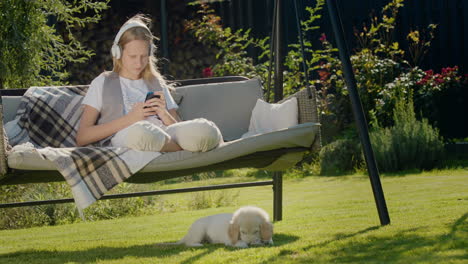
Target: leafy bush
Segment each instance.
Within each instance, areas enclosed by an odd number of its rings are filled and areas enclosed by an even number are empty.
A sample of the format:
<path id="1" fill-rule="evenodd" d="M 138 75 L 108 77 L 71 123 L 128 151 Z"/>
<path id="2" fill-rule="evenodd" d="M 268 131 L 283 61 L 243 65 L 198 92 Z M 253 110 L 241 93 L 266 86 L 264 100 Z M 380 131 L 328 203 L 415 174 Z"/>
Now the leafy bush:
<path id="1" fill-rule="evenodd" d="M 395 125 L 388 128 L 379 127 L 370 133 L 370 137 L 375 155 L 380 171 L 385 172 L 394 172 L 402 170 L 415 169 L 430 169 L 436 166 L 437 161 L 442 158 L 444 150 L 444 145 L 437 129 L 433 128 L 425 118 L 420 121 L 416 119 L 412 99 L 407 100 L 402 99 L 397 102 L 394 112 L 394 119 Z"/>
<path id="2" fill-rule="evenodd" d="M 328 175 L 339 174 L 351 171 L 361 164 L 362 160 L 362 154 L 360 145 L 353 139 L 339 139 L 327 145 L 322 148 L 319 155 L 321 171 L 320 174 L 323 175 Z"/>
<path id="3" fill-rule="evenodd" d="M 253 58 L 249 57 L 247 53 L 247 47 L 259 47 L 263 51 L 260 58 L 267 54 L 265 51 L 267 43 L 267 38 L 260 40 L 250 37 L 250 30 L 245 31 L 241 29 L 233 32 L 231 28 L 224 28 L 221 24 L 221 18 L 215 14 L 213 9 L 207 4 L 194 1 L 190 5 L 199 5 L 198 13 L 201 14 L 201 18 L 190 20 L 185 23 L 185 28 L 191 32 L 200 42 L 217 50 L 216 54 L 217 64 L 209 66 L 209 68 L 215 76 L 242 75 L 248 77 L 265 76 L 266 68 L 262 65 L 255 65 Z"/>
<path id="4" fill-rule="evenodd" d="M 81 220 L 74 204 L 52 204 L 48 205 L 2 209 L 5 211 L 0 218 L 0 229 L 9 229 L 33 227 L 33 226 L 54 225 L 77 222 Z M 3 186 L 0 189 L 0 199 L 1 203 L 39 200 L 58 199 L 72 197 L 70 187 L 65 183 L 53 183 L 51 184 L 46 184 Z M 111 219 L 131 215 L 140 215 L 146 212 L 142 209 L 152 207 L 156 202 L 155 198 L 151 199 L 135 198 L 130 199 L 106 200 L 96 202 L 85 210 L 85 216 L 87 220 Z M 133 184 L 121 183 L 111 193 L 119 193 L 136 191 Z"/>
<path id="5" fill-rule="evenodd" d="M 378 122 L 389 125 L 387 121 L 392 119 L 392 108 L 385 108 L 386 102 L 382 96 L 387 95 L 393 95 L 393 91 L 386 89 L 385 85 L 399 76 L 407 63 L 402 58 L 403 52 L 398 43 L 393 41 L 392 35 L 395 27 L 399 10 L 403 5 L 403 0 L 391 0 L 382 10 L 382 14 L 380 18 L 376 16 L 371 17 L 371 25 L 363 27 L 359 32 L 356 28 L 355 34 L 358 44 L 356 51 L 350 58 L 354 71 L 358 90 L 366 117 L 370 123 Z M 326 114 L 332 117 L 333 123 L 338 124 L 342 130 L 349 128 L 353 122 L 346 84 L 343 80 L 342 66 L 335 53 L 323 63 L 320 66 L 319 72 L 320 78 L 317 83 L 320 88 L 319 98 L 323 109 L 327 110 Z M 321 38 L 322 45 L 328 49 L 332 46 L 325 38 Z"/>
<path id="6" fill-rule="evenodd" d="M 370 21 L 370 25 L 364 25 L 360 30 L 356 29 L 355 34 L 358 45 L 355 53 L 351 55 L 351 59 L 359 92 L 366 118 L 370 124 L 378 123 L 385 127 L 393 125 L 393 111 L 395 103 L 402 89 L 408 94 L 413 91 L 412 95 L 417 96 L 419 88 L 417 84 L 423 76 L 423 72 L 407 61 L 410 60 L 414 63 L 420 62 L 430 46 L 436 26 L 432 24 L 428 26 L 429 32 L 429 37 L 424 37 L 424 34 L 416 30 L 409 32 L 407 40 L 409 48 L 409 54 L 402 50 L 402 45 L 394 39 L 394 31 L 398 18 L 399 10 L 403 7 L 404 0 L 391 0 L 382 10 L 380 17 L 373 15 Z M 350 109 L 347 89 L 343 79 L 340 62 L 335 56 L 320 65 L 320 78 L 317 83 L 320 88 L 320 98 L 327 115 L 331 115 L 334 123 L 339 125 L 342 130 L 352 126 L 353 120 Z M 328 41 L 322 41 L 322 44 L 329 46 Z M 434 101 L 430 102 L 432 109 L 434 106 Z M 420 101 L 414 100 L 417 106 Z M 435 90 L 431 86 L 428 90 Z"/>
<path id="7" fill-rule="evenodd" d="M 22 228 L 46 225 L 54 225 L 63 222 L 65 218 L 67 222 L 71 212 L 73 212 L 72 206 L 67 204 L 63 205 L 46 205 L 3 209 L 4 213 L 0 218 L 0 229 L 7 229 Z M 59 198 L 63 198 L 63 192 L 69 192 L 65 188 L 70 188 L 63 184 L 36 184 L 34 185 L 9 185 L 0 187 L 0 200 L 2 203 L 27 201 L 36 200 L 41 200 Z M 54 193 L 56 197 L 52 197 Z"/>
<path id="8" fill-rule="evenodd" d="M 185 26 L 191 32 L 203 43 L 218 50 L 216 55 L 217 61 L 215 65 L 211 65 L 214 76 L 240 75 L 251 77 L 255 76 L 261 78 L 264 85 L 268 84 L 268 74 L 269 62 L 268 58 L 270 46 L 270 38 L 268 37 L 257 39 L 251 36 L 249 29 L 245 31 L 241 29 L 233 32 L 231 28 L 223 28 L 220 17 L 214 14 L 214 11 L 207 4 L 202 1 L 194 1 L 192 5 L 200 5 L 200 10 L 201 18 L 195 19 L 187 22 Z M 291 44 L 284 60 L 284 64 L 283 81 L 284 79 L 283 92 L 285 97 L 306 86 L 304 75 L 305 73 L 301 70 L 303 60 L 299 44 Z M 307 75 L 311 75 L 312 71 L 318 68 L 320 61 L 331 59 L 331 53 L 336 52 L 334 48 L 329 49 L 324 46 L 319 49 L 312 49 L 312 43 L 305 37 L 304 42 L 307 64 L 310 65 Z M 302 28 L 304 36 L 314 30 L 318 30 L 317 22 L 321 17 L 320 13 L 324 5 L 325 0 L 317 0 L 315 7 L 306 7 L 306 11 L 310 14 L 307 20 L 302 21 Z M 259 55 L 255 58 L 249 57 L 247 50 L 250 48 L 256 49 Z M 265 96 L 269 100 L 273 98 L 275 94 L 271 93 Z M 272 72 L 272 77 L 270 81 L 275 80 Z M 309 84 L 314 84 L 311 80 Z"/>
<path id="9" fill-rule="evenodd" d="M 442 68 L 440 73 L 435 73 L 431 69 L 421 73 L 421 79 L 416 83 L 414 101 L 417 114 L 422 113 L 423 116 L 428 119 L 431 124 L 436 126 L 440 129 L 440 133 L 447 139 L 452 138 L 464 138 L 468 132 L 468 125 L 466 121 L 466 113 L 468 109 L 466 102 L 466 98 L 468 98 L 468 75 L 461 75 L 457 66 Z"/>
<path id="10" fill-rule="evenodd" d="M 0 6 L 0 88 L 13 88 L 28 87 L 34 85 L 41 85 L 62 84 L 67 77 L 67 73 L 64 69 L 67 63 L 84 62 L 94 54 L 81 44 L 74 36 L 72 31 L 88 23 L 94 23 L 100 20 L 100 12 L 108 8 L 107 4 L 109 0 L 101 1 L 87 1 L 83 0 L 71 1 L 44 0 L 40 1 L 8 0 L 1 0 Z M 62 28 L 63 35 L 58 34 L 57 28 Z"/>
<path id="11" fill-rule="evenodd" d="M 139 197 L 97 201 L 83 211 L 87 221 L 94 221 L 108 219 L 113 219 L 126 216 L 136 216 L 152 214 L 164 212 L 172 212 L 180 210 L 194 210 L 217 207 L 236 205 L 239 195 L 239 191 L 226 191 L 222 191 L 198 192 L 190 194 L 190 198 L 179 201 L 169 201 L 159 196 Z M 50 225 L 57 225 L 78 222 L 82 221 L 73 202 L 67 204 L 55 204 L 36 206 L 3 209 L 0 219 L 0 229 L 14 229 Z M 0 191 L 0 203 L 69 198 L 72 196 L 70 188 L 67 183 L 54 183 L 50 184 L 19 185 L 1 186 Z M 124 182 L 115 187 L 109 194 L 138 192 L 141 191 L 148 191 L 151 186 L 146 186 L 130 184 Z M 182 177 L 158 183 L 155 185 L 165 184 L 187 182 L 198 179 L 200 180 L 214 178 L 215 172 L 209 174 L 205 173 L 201 173 L 194 177 Z M 230 175 L 236 173 L 236 170 L 231 170 Z M 249 173 L 253 173 L 252 169 Z"/>
<path id="12" fill-rule="evenodd" d="M 188 206 L 190 210 L 197 210 L 209 208 L 215 208 L 235 205 L 237 204 L 237 200 L 239 196 L 239 191 L 233 192 L 235 191 L 225 190 L 224 191 L 208 192 L 196 192 L 192 194 Z"/>

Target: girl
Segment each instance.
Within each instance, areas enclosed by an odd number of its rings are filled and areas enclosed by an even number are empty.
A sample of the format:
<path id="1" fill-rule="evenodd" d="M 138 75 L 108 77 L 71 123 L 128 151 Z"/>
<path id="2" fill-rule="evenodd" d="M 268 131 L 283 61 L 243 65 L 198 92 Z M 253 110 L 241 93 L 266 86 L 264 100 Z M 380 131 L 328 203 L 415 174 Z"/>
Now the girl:
<path id="1" fill-rule="evenodd" d="M 176 111 L 178 107 L 170 93 L 171 88 L 156 69 L 156 60 L 154 53 L 153 36 L 147 25 L 151 20 L 141 15 L 136 15 L 128 20 L 118 32 L 111 50 L 114 68 L 112 72 L 105 72 L 93 80 L 82 103 L 84 108 L 76 138 L 77 147 L 99 142 L 103 146 L 109 145 L 117 147 L 129 147 L 137 150 L 170 152 L 185 149 L 191 151 L 207 151 L 217 146 L 222 140 L 221 133 L 214 123 L 204 119 L 197 119 L 189 121 L 181 122 Z M 152 92 L 160 96 L 144 101 L 148 92 Z"/>

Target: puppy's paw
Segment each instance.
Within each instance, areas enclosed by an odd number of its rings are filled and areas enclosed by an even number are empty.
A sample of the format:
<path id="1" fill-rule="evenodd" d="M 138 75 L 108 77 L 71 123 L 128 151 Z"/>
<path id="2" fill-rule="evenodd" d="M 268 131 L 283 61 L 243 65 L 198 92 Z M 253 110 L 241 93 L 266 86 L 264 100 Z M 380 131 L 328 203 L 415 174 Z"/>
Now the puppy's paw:
<path id="1" fill-rule="evenodd" d="M 249 244 L 252 246 L 263 246 L 264 244 L 264 242 L 262 241 L 256 241 Z"/>
<path id="2" fill-rule="evenodd" d="M 247 248 L 248 246 L 249 245 L 245 242 L 243 241 L 239 241 L 233 246 L 240 248 Z"/>
<path id="3" fill-rule="evenodd" d="M 270 246 L 274 245 L 273 240 L 271 239 L 267 241 L 263 241 L 261 242 L 265 245 L 270 245 Z"/>

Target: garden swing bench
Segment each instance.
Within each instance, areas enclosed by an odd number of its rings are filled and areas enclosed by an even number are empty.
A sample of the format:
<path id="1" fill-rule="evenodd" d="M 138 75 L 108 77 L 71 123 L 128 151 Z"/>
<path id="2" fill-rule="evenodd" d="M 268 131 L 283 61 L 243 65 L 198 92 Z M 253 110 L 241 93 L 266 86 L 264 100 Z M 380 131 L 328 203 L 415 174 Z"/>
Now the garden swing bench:
<path id="1" fill-rule="evenodd" d="M 297 98 L 298 106 L 298 125 L 277 131 L 245 138 L 241 138 L 242 133 L 247 132 L 252 111 L 257 100 L 262 97 L 263 90 L 260 81 L 239 76 L 225 77 L 186 80 L 176 81 L 175 98 L 181 98 L 178 111 L 183 120 L 201 117 L 211 120 L 217 124 L 227 142 L 214 150 L 202 153 L 183 151 L 162 154 L 153 160 L 137 173 L 125 180 L 130 183 L 149 183 L 201 172 L 248 167 L 274 171 L 272 180 L 168 190 L 160 190 L 125 194 L 105 195 L 100 199 L 109 199 L 222 189 L 273 185 L 273 219 L 279 222 L 282 218 L 282 175 L 280 171 L 295 165 L 308 151 L 317 151 L 320 147 L 320 130 L 315 93 L 315 89 L 308 87 L 291 96 Z M 51 161 L 45 160 L 36 153 L 28 151 L 8 151 L 5 140 L 0 140 L 0 185 L 55 182 L 65 180 Z M 276 0 L 274 10 L 274 25 L 272 41 L 275 51 L 275 101 L 279 100 L 282 95 L 282 69 L 280 57 L 281 27 L 281 0 Z M 14 119 L 26 89 L 1 90 L 0 109 L 0 138 L 4 138 L 3 124 Z M 390 223 L 378 176 L 369 169 L 373 191 L 382 225 Z M 72 198 L 63 199 L 0 204 L 0 208 L 14 207 L 73 202 Z M 329 1 L 334 26 L 338 25 L 337 12 L 333 13 L 333 1 Z M 87 85 L 57 87 L 61 89 L 86 89 Z M 372 159 L 367 159 L 368 151 L 363 141 L 367 164 L 372 163 Z M 339 43 L 341 29 L 334 28 Z M 214 99 L 209 102 L 202 99 L 208 96 Z M 346 61 L 341 57 L 343 62 L 346 75 Z M 338 42 L 341 56 L 347 56 L 341 53 L 342 48 Z M 297 6 L 295 5 L 297 18 Z"/>

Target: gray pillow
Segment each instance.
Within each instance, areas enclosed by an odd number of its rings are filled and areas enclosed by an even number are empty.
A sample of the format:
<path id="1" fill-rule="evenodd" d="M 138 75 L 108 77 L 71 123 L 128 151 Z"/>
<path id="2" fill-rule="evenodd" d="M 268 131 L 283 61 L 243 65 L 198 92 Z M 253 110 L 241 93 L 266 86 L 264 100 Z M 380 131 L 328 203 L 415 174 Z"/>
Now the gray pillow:
<path id="1" fill-rule="evenodd" d="M 183 120 L 189 120 L 197 118 L 205 118 L 215 123 L 222 133 L 224 140 L 229 141 L 240 138 L 248 129 L 250 121 L 251 114 L 258 98 L 262 98 L 262 87 L 259 79 L 250 79 L 250 80 L 231 82 L 182 86 L 175 89 L 184 97 L 179 107 L 178 112 Z"/>

